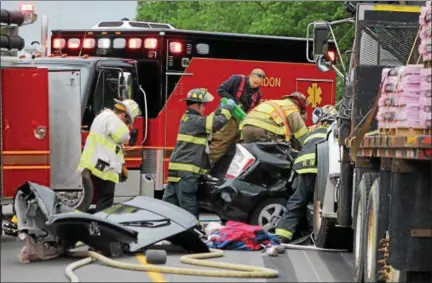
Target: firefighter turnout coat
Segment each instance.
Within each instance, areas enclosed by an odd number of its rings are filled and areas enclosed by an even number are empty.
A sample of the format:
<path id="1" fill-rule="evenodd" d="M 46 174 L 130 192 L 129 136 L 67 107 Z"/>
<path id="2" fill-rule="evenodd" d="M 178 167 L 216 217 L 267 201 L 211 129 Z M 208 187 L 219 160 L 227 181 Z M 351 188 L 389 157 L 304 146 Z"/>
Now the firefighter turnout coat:
<path id="1" fill-rule="evenodd" d="M 119 183 L 119 176 L 122 171 L 122 167 L 125 162 L 124 159 L 124 153 L 122 145 L 128 141 L 130 137 L 130 133 L 129 129 L 123 121 L 110 109 L 104 109 L 94 120 L 91 126 L 81 158 L 78 167 L 78 172 L 82 172 L 84 169 L 88 169 L 95 176 L 103 180 Z"/>
<path id="2" fill-rule="evenodd" d="M 267 131 L 281 136 L 285 136 L 285 140 L 289 141 L 293 134 L 296 139 L 300 139 L 304 136 L 308 134 L 308 130 L 304 123 L 303 119 L 301 117 L 297 105 L 288 99 L 284 99 L 282 100 L 271 100 L 263 102 L 249 112 L 241 125 L 241 129 L 246 125 L 250 125 L 267 130 Z M 292 118 L 297 116 L 295 123 L 291 123 Z M 294 128 L 292 124 L 299 124 Z"/>
<path id="3" fill-rule="evenodd" d="M 210 168 L 209 151 L 209 141 L 213 132 L 220 130 L 228 121 L 231 117 L 231 113 L 225 109 L 218 109 L 206 117 L 201 115 L 200 113 L 190 108 L 188 108 L 181 119 L 175 148 L 170 158 L 168 178 L 168 181 L 175 183 L 180 181 L 180 179 L 188 173 L 194 173 L 202 175 L 207 174 Z"/>
<path id="4" fill-rule="evenodd" d="M 327 130 L 329 126 L 327 125 L 321 125 L 319 126 L 311 126 L 311 132 L 304 142 L 302 149 L 294 162 L 293 169 L 298 174 L 317 174 L 316 157 L 316 145 L 327 138 Z"/>

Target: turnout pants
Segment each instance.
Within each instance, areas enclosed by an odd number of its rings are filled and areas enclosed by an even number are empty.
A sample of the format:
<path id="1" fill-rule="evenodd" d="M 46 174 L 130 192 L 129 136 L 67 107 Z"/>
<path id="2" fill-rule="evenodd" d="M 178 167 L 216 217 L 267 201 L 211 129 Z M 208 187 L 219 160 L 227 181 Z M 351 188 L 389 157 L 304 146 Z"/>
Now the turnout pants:
<path id="1" fill-rule="evenodd" d="M 313 198 L 316 174 L 297 174 L 295 182 L 295 190 L 293 194 L 290 198 L 287 203 L 287 210 L 282 217 L 276 229 L 276 235 L 290 240 L 295 232 L 298 225 L 301 221 L 305 214 L 307 207 L 308 202 Z"/>
<path id="2" fill-rule="evenodd" d="M 179 182 L 175 183 L 171 182 L 166 186 L 162 200 L 182 208 L 194 215 L 199 220 L 199 214 L 197 202 L 198 182 L 199 184 L 200 175 L 191 173 L 189 173 L 181 178 Z"/>
<path id="3" fill-rule="evenodd" d="M 272 141 L 276 142 L 280 142 L 284 140 L 284 137 L 267 131 L 267 130 L 251 125 L 245 125 L 242 130 L 243 141 L 246 143 L 261 142 Z"/>
<path id="4" fill-rule="evenodd" d="M 226 153 L 229 148 L 231 144 L 240 142 L 240 134 L 239 125 L 235 118 L 231 118 L 228 122 L 226 126 L 219 131 L 213 134 L 211 142 L 209 146 L 210 150 L 210 159 L 212 164 L 214 164 Z"/>
<path id="5" fill-rule="evenodd" d="M 98 199 L 96 205 L 96 212 L 98 212 L 110 207 L 113 205 L 115 188 L 115 183 L 113 182 L 104 180 L 97 177 L 93 175 L 92 178 L 95 185 L 95 187 L 97 191 Z"/>

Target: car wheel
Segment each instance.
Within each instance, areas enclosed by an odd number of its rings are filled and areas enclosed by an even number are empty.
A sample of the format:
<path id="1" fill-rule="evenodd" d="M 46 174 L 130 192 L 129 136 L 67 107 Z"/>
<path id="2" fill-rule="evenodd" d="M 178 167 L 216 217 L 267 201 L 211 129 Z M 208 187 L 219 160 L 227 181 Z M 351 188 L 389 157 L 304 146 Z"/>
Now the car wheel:
<path id="1" fill-rule="evenodd" d="M 257 225 L 263 227 L 264 232 L 274 232 L 275 229 L 286 210 L 287 199 L 283 198 L 267 198 L 256 207 L 251 214 L 249 218 L 249 225 Z"/>

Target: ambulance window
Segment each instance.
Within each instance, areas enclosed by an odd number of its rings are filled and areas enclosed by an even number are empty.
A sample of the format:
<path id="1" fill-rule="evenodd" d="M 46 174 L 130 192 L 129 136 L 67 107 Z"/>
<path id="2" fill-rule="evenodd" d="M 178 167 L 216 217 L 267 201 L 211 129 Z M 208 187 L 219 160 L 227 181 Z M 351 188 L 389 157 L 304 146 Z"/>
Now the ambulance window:
<path id="1" fill-rule="evenodd" d="M 93 112 L 95 116 L 99 114 L 103 109 L 108 108 L 112 109 L 114 105 L 114 99 L 123 99 L 118 97 L 118 93 L 119 71 L 115 70 L 109 70 L 105 69 L 100 72 L 96 84 L 96 88 L 94 93 L 93 104 Z"/>

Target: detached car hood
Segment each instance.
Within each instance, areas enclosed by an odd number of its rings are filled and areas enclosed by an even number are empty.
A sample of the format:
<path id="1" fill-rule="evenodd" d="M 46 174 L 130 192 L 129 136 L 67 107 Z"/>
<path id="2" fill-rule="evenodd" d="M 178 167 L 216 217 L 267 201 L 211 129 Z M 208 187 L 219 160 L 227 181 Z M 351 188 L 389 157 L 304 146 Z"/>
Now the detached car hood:
<path id="1" fill-rule="evenodd" d="M 193 230 L 196 224 L 196 219 L 192 214 L 178 207 L 157 199 L 140 196 L 121 204 L 117 204 L 105 210 L 95 214 L 76 212 L 65 206 L 57 199 L 54 191 L 47 187 L 32 182 L 28 182 L 21 186 L 17 191 L 14 202 L 14 207 L 18 220 L 18 232 L 26 234 L 42 242 L 47 241 L 52 242 L 55 238 L 58 245 L 67 245 L 66 249 L 75 245 L 76 242 L 80 241 L 98 250 L 115 255 L 125 252 L 135 252 L 143 249 L 162 240 L 168 240 L 173 244 L 178 245 L 190 252 L 200 253 L 209 251 L 208 247 Z"/>

